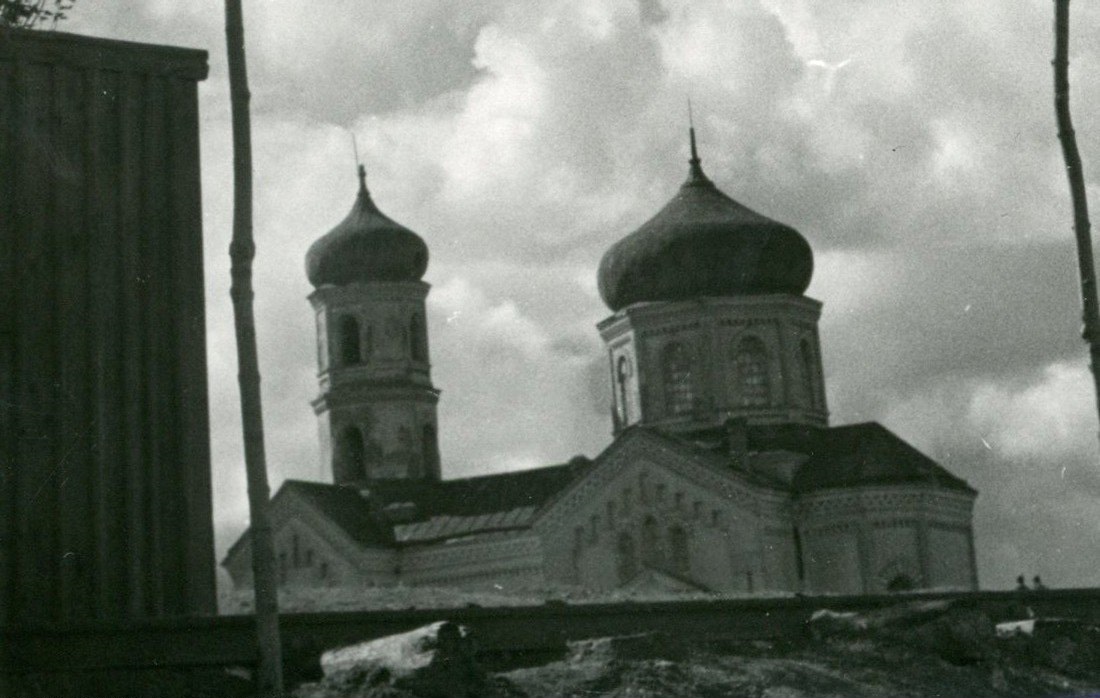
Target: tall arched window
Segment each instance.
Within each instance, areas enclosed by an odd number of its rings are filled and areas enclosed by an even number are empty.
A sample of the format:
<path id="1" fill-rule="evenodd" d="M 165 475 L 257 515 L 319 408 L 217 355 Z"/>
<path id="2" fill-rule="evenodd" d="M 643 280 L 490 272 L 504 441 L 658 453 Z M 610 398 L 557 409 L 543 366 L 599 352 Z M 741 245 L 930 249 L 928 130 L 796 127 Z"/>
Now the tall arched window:
<path id="1" fill-rule="evenodd" d="M 693 411 L 694 394 L 692 370 L 690 358 L 682 343 L 674 342 L 665 346 L 662 357 L 662 370 L 663 382 L 668 410 L 673 415 L 680 415 L 689 414 Z"/>
<path id="2" fill-rule="evenodd" d="M 624 355 L 620 355 L 616 363 L 616 378 L 619 415 L 622 426 L 629 424 L 629 416 L 627 402 L 627 380 L 629 379 L 631 366 L 628 358 Z"/>
<path id="3" fill-rule="evenodd" d="M 620 584 L 625 584 L 635 577 L 638 571 L 636 550 L 633 537 L 627 532 L 623 532 L 618 537 L 616 544 L 617 569 Z"/>
<path id="4" fill-rule="evenodd" d="M 360 429 L 350 425 L 340 432 L 334 479 L 339 483 L 363 479 L 367 476 L 364 442 Z"/>
<path id="5" fill-rule="evenodd" d="M 755 337 L 747 337 L 739 343 L 734 358 L 734 366 L 736 374 L 740 405 L 746 407 L 765 407 L 771 403 L 771 391 L 767 349 L 762 341 Z"/>
<path id="6" fill-rule="evenodd" d="M 357 320 L 350 316 L 343 316 L 339 322 L 339 340 L 340 360 L 342 365 L 354 365 L 361 362 L 361 351 L 359 325 Z"/>
<path id="7" fill-rule="evenodd" d="M 426 472 L 430 475 L 438 475 L 440 471 L 439 453 L 436 432 L 434 426 L 430 424 L 426 424 L 422 429 L 421 439 L 422 441 L 422 451 Z"/>
<path id="8" fill-rule="evenodd" d="M 671 561 L 673 570 L 680 574 L 687 575 L 690 571 L 690 554 L 687 531 L 681 526 L 674 526 L 669 529 L 669 544 L 671 552 Z"/>
<path id="9" fill-rule="evenodd" d="M 659 565 L 662 557 L 660 547 L 660 534 L 658 525 L 654 517 L 648 515 L 643 522 L 642 531 L 642 559 L 648 564 L 655 565 Z"/>
<path id="10" fill-rule="evenodd" d="M 415 314 L 410 318 L 409 327 L 410 352 L 412 359 L 419 361 L 427 361 L 427 356 L 424 327 L 423 322 L 419 314 Z"/>
<path id="11" fill-rule="evenodd" d="M 819 407 L 819 401 L 816 386 L 816 363 L 814 359 L 813 351 L 809 340 L 803 339 L 800 343 L 800 360 L 802 368 L 803 383 L 808 405 L 812 407 Z"/>

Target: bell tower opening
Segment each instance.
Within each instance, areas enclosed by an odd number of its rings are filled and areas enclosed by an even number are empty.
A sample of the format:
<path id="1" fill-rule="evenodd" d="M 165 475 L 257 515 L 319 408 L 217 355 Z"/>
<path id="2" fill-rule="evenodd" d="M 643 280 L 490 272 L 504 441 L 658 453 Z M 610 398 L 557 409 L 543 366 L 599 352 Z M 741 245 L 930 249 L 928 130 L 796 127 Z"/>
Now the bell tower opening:
<path id="1" fill-rule="evenodd" d="M 340 365 L 350 366 L 359 364 L 362 360 L 359 322 L 353 317 L 345 315 L 339 320 L 339 341 Z"/>
<path id="2" fill-rule="evenodd" d="M 334 469 L 334 479 L 337 484 L 365 480 L 368 476 L 366 465 L 365 447 L 362 433 L 357 427 L 349 426 L 341 430 L 338 441 L 338 451 L 336 465 Z"/>

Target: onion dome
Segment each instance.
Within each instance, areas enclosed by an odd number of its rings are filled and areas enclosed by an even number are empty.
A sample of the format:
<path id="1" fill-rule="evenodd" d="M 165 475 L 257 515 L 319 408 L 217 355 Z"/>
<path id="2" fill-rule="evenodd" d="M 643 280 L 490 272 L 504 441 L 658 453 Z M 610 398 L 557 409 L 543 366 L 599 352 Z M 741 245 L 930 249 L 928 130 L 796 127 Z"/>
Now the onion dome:
<path id="1" fill-rule="evenodd" d="M 809 285 L 813 268 L 813 255 L 808 242 L 793 228 L 772 220 L 738 203 L 716 188 L 703 172 L 697 155 L 694 131 L 689 129 L 691 145 L 690 175 L 676 195 L 652 218 L 635 231 L 612 246 L 603 256 L 598 273 L 599 292 L 613 312 L 637 302 L 680 301 L 701 297 L 783 293 L 801 295 Z"/>
<path id="2" fill-rule="evenodd" d="M 426 271 L 428 259 L 428 247 L 417 234 L 390 219 L 377 208 L 366 187 L 364 166 L 359 166 L 359 189 L 356 201 L 346 218 L 326 234 L 313 243 L 306 254 L 306 268 L 309 281 L 315 287 L 327 285 L 344 285 L 357 282 L 403 282 L 419 280 Z"/>

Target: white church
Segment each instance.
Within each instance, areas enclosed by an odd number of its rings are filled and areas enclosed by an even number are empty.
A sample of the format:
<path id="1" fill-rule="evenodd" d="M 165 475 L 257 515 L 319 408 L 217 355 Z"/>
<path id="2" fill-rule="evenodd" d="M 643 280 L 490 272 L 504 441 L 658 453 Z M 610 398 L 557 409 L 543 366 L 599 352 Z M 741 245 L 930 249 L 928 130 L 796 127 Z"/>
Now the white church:
<path id="1" fill-rule="evenodd" d="M 971 515 L 977 491 L 878 423 L 829 426 L 817 325 L 822 305 L 804 294 L 813 273 L 813 250 L 796 230 L 748 209 L 717 189 L 702 171 L 692 131 L 689 176 L 669 202 L 646 223 L 607 250 L 599 267 L 599 290 L 612 314 L 597 326 L 606 346 L 614 393 L 613 440 L 599 455 L 537 469 L 462 479 L 445 479 L 440 464 L 436 407 L 439 395 L 431 380 L 425 315 L 427 248 L 421 237 L 385 216 L 370 197 L 361 168 L 358 197 L 348 217 L 311 246 L 306 260 L 316 318 L 319 394 L 314 403 L 327 482 L 286 481 L 271 501 L 281 584 L 293 586 L 424 585 L 513 590 L 573 586 L 598 590 L 642 586 L 723 593 L 777 591 L 854 594 L 927 588 L 978 588 Z M 238 588 L 253 583 L 247 531 L 230 549 L 223 564 Z"/>

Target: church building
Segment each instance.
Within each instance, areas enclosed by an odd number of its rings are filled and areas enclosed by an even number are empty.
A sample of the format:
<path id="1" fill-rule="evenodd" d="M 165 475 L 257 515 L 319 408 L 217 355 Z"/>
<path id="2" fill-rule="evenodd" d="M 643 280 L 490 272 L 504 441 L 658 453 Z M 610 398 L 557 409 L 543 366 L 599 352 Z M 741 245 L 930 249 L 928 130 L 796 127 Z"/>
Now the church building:
<path id="1" fill-rule="evenodd" d="M 598 456 L 530 470 L 458 479 L 443 479 L 425 317 L 427 247 L 419 236 L 381 213 L 368 192 L 362 167 L 357 200 L 347 218 L 311 246 L 306 259 L 316 320 L 319 394 L 314 401 L 326 482 L 286 481 L 272 500 L 272 515 L 281 584 L 298 586 L 425 585 L 514 590 L 577 586 L 598 590 L 646 587 L 726 593 L 775 591 L 860 594 L 923 588 L 977 589 L 972 519 L 976 490 L 876 422 L 829 426 L 818 326 L 822 303 L 804 295 L 813 271 L 813 250 L 798 231 L 741 205 L 719 190 L 702 171 L 692 129 L 689 177 L 657 215 L 606 251 L 599 268 L 599 292 L 612 313 L 597 326 L 605 344 L 613 389 L 613 440 Z M 230 549 L 224 563 L 237 587 L 253 583 L 247 531 Z"/>

